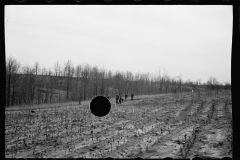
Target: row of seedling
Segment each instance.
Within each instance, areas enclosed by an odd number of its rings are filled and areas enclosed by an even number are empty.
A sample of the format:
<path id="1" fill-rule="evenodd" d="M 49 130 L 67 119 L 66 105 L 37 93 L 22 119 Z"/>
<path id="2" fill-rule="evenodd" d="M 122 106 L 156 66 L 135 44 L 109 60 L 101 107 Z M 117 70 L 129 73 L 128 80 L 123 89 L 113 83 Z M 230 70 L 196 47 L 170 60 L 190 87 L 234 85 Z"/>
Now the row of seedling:
<path id="1" fill-rule="evenodd" d="M 42 116 L 38 116 L 40 122 L 34 125 L 36 125 L 37 131 L 33 131 L 31 132 L 36 132 L 35 136 L 36 140 L 39 136 L 44 136 L 41 140 L 46 142 L 49 141 L 54 141 L 54 139 L 59 139 L 59 137 L 66 137 L 69 135 L 75 135 L 74 133 L 82 135 L 81 130 L 83 129 L 81 129 L 83 125 L 80 124 L 79 125 L 80 129 L 78 130 L 74 130 L 71 125 L 73 121 L 69 119 L 71 119 L 72 118 L 70 113 L 70 118 L 68 112 L 64 112 L 62 109 L 60 113 L 59 114 L 57 110 L 54 110 L 54 113 L 47 113 L 39 114 Z M 27 120 L 24 122 L 23 120 L 23 123 L 26 123 L 32 120 Z M 24 129 L 26 133 L 29 133 L 29 130 Z M 73 115 L 76 117 L 73 117 L 73 120 L 77 117 L 74 113 Z M 83 118 L 85 122 L 86 123 L 84 125 L 86 125 L 87 119 L 85 119 Z M 26 135 L 24 139 L 28 140 L 28 136 L 27 138 Z M 59 118 L 60 122 L 56 121 L 57 118 L 58 120 Z M 20 133 L 16 133 L 16 136 L 20 135 L 18 134 Z M 82 116 L 86 117 L 84 114 Z M 78 132 L 75 131 L 80 131 L 80 133 Z M 20 141 L 23 139 L 19 139 Z M 34 142 L 32 143 L 36 143 L 38 142 Z M 33 119 L 36 118 L 35 116 Z M 75 113 L 77 112 L 72 112 Z M 30 119 L 32 118 L 31 116 Z M 84 123 L 84 122 L 80 122 L 83 123 Z"/>
<path id="2" fill-rule="evenodd" d="M 196 141 L 197 139 L 198 134 L 201 132 L 202 127 L 195 127 L 193 130 L 191 135 L 187 137 L 186 133 L 184 136 L 184 142 L 182 146 L 179 151 L 179 154 L 181 158 L 186 159 L 188 157 L 191 150 L 191 149 Z"/>
<path id="3" fill-rule="evenodd" d="M 15 133 L 14 137 L 16 137 L 14 142 L 15 144 L 14 148 L 16 151 L 23 148 L 23 147 L 28 145 L 30 146 L 34 145 L 33 142 L 35 142 L 37 145 L 38 140 L 36 141 L 30 141 L 32 143 L 28 144 L 26 143 L 27 141 L 29 142 L 29 139 L 33 139 L 33 138 L 28 136 L 29 135 L 34 135 L 34 133 L 30 133 L 33 132 L 35 132 L 30 129 L 25 127 L 28 125 L 26 125 L 28 121 L 26 119 L 25 124 L 23 123 L 19 131 L 19 127 L 16 125 L 12 125 L 14 129 L 13 129 Z M 35 140 L 39 138 L 39 137 L 36 136 L 45 136 L 45 140 L 46 142 L 53 138 L 54 130 L 56 128 L 52 127 L 54 126 L 54 123 L 52 123 L 50 118 L 47 116 L 43 116 L 41 120 L 43 122 L 39 122 L 35 127 L 37 126 L 38 127 L 37 132 L 35 129 L 36 134 L 35 135 Z M 5 134 L 9 135 L 12 134 L 8 132 Z M 6 143 L 4 144 L 9 144 L 5 138 Z M 24 134 L 24 136 L 21 135 Z M 16 118 L 18 118 L 17 116 Z"/>
<path id="4" fill-rule="evenodd" d="M 201 102 L 194 113 L 193 112 L 192 117 L 196 118 L 196 116 L 200 113 L 204 106 L 204 104 L 207 102 L 202 101 Z"/>
<path id="5" fill-rule="evenodd" d="M 207 118 L 205 120 L 205 124 L 194 128 L 192 134 L 187 139 L 185 134 L 185 142 L 182 147 L 181 147 L 179 152 L 181 157 L 185 159 L 186 158 L 189 156 L 189 153 L 195 142 L 199 133 L 203 130 L 205 125 L 206 125 L 210 122 L 213 117 L 214 111 L 215 111 L 216 103 L 215 101 L 214 101 L 211 106 L 209 111 L 208 112 Z M 202 108 L 204 104 L 204 102 L 202 102 L 200 107 Z"/>

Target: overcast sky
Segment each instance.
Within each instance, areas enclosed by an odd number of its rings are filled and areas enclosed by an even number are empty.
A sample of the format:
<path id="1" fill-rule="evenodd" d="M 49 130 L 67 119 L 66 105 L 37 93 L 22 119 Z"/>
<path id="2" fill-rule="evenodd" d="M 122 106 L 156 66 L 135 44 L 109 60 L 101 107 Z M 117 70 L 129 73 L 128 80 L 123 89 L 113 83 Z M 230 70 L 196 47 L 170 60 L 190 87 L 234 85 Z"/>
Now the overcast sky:
<path id="1" fill-rule="evenodd" d="M 123 71 L 156 73 L 161 66 L 161 70 L 165 69 L 170 77 L 181 75 L 184 81 L 188 79 L 195 81 L 199 78 L 205 83 L 210 76 L 215 77 L 220 82 L 231 82 L 231 56 L 232 34 L 232 6 L 223 5 L 211 6 L 198 5 L 190 6 L 174 5 L 169 6 L 165 5 L 95 5 L 76 5 L 72 6 L 68 5 L 29 6 L 19 5 L 14 6 L 5 6 L 5 35 L 6 57 L 12 56 L 24 65 L 33 66 L 37 60 L 41 67 L 52 68 L 57 61 L 62 65 L 71 60 L 75 66 L 84 62 L 93 65 L 104 66 L 106 69 L 114 71 L 118 70 Z"/>

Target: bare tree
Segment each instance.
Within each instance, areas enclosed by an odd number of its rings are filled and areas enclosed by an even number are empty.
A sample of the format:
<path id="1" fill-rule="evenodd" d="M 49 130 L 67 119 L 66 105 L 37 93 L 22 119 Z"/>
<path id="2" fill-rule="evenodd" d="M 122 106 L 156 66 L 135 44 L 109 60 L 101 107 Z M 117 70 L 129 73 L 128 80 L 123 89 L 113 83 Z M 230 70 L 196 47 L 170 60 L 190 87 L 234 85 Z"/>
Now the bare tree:
<path id="1" fill-rule="evenodd" d="M 182 80 L 181 76 L 183 75 L 180 75 L 176 78 L 178 78 L 178 89 L 181 93 L 182 91 Z"/>
<path id="2" fill-rule="evenodd" d="M 58 88 L 58 83 L 56 77 L 54 76 L 54 72 L 51 71 L 51 69 L 49 69 L 48 74 L 49 79 L 48 84 L 48 89 L 47 89 L 49 96 L 49 102 L 52 103 L 57 102 L 55 101 L 56 99 L 56 95 L 58 95 L 58 93 L 56 93 L 56 88 Z"/>
<path id="3" fill-rule="evenodd" d="M 103 96 L 105 94 L 106 86 L 106 73 L 105 69 L 102 68 L 100 71 L 99 75 L 100 79 L 100 94 Z"/>
<path id="4" fill-rule="evenodd" d="M 35 84 L 36 86 L 34 87 L 37 87 L 37 93 L 36 98 L 33 98 L 38 100 L 36 100 L 38 104 L 39 103 L 40 103 L 39 99 L 40 101 L 40 80 L 38 79 L 40 79 L 38 75 L 40 71 L 41 71 L 40 66 L 38 62 L 39 61 L 36 61 L 33 67 L 33 69 L 35 73 Z"/>
<path id="5" fill-rule="evenodd" d="M 71 86 L 72 78 L 74 74 L 74 68 L 72 63 L 71 60 L 70 61 L 69 59 L 65 65 L 64 71 L 64 75 L 66 79 L 66 93 L 67 91 L 66 96 L 66 101 L 70 100 L 69 99 L 69 91 Z"/>
<path id="6" fill-rule="evenodd" d="M 41 75 L 47 75 L 47 71 L 46 67 L 43 67 L 41 70 Z"/>
<path id="7" fill-rule="evenodd" d="M 141 94 L 149 94 L 150 93 L 149 90 L 150 83 L 149 82 L 149 73 L 142 73 L 144 74 L 140 74 L 140 84 L 141 88 L 140 86 Z"/>
<path id="8" fill-rule="evenodd" d="M 164 74 L 165 73 L 161 74 L 161 68 L 159 68 L 158 75 L 158 83 L 159 89 L 159 93 L 163 93 L 163 90 L 165 82 Z"/>
<path id="9" fill-rule="evenodd" d="M 214 89 L 214 78 L 212 77 L 210 77 L 207 82 L 207 89 L 208 89 L 210 93 L 212 93 Z"/>
<path id="10" fill-rule="evenodd" d="M 196 81 L 196 83 L 197 85 L 201 85 L 201 79 L 199 77 Z"/>
<path id="11" fill-rule="evenodd" d="M 93 66 L 90 74 L 92 85 L 93 93 L 94 97 L 98 95 L 98 91 L 100 78 L 99 70 L 97 66 L 94 66 L 94 68 Z"/>
<path id="12" fill-rule="evenodd" d="M 82 91 L 80 87 L 80 79 L 81 71 L 81 67 L 82 66 L 78 65 L 75 70 L 76 70 L 75 75 L 76 77 L 75 90 L 76 88 L 75 92 L 74 92 L 77 97 L 79 104 L 81 104 L 82 96 Z"/>
<path id="13" fill-rule="evenodd" d="M 156 76 L 155 77 L 152 73 L 150 83 L 150 87 L 151 93 L 155 94 L 160 93 L 160 88 L 159 90 L 160 86 L 159 88 L 160 84 L 160 81 L 158 75 Z"/>
<path id="14" fill-rule="evenodd" d="M 132 72 L 127 71 L 124 77 L 125 81 L 125 91 L 124 91 L 126 95 L 129 95 L 130 88 L 131 88 L 134 77 L 132 73 Z"/>
<path id="15" fill-rule="evenodd" d="M 12 104 L 14 104 L 15 98 L 15 90 L 17 83 L 18 77 L 19 79 L 18 72 L 20 67 L 20 63 L 17 62 L 13 57 L 9 57 L 6 62 L 6 83 L 7 81 L 6 89 L 6 106 L 10 106 L 10 101 L 12 98 Z"/>
<path id="16" fill-rule="evenodd" d="M 134 81 L 132 93 L 134 92 L 134 93 L 138 95 L 141 94 L 141 90 L 140 86 L 141 88 L 140 83 L 140 73 L 136 73 L 134 76 Z"/>
<path id="17" fill-rule="evenodd" d="M 170 78 L 167 74 L 164 76 L 165 80 L 165 93 L 168 93 L 169 92 Z"/>
<path id="18" fill-rule="evenodd" d="M 177 89 L 176 84 L 176 80 L 174 76 L 171 81 L 171 89 L 173 93 L 176 93 Z"/>
<path id="19" fill-rule="evenodd" d="M 121 95 L 123 92 L 124 80 L 123 76 L 120 72 L 116 72 L 115 76 L 113 77 L 115 84 L 115 88 L 117 89 L 118 93 L 117 94 Z"/>
<path id="20" fill-rule="evenodd" d="M 213 88 L 215 92 L 215 96 L 217 96 L 219 91 L 220 86 L 219 88 L 220 84 L 217 80 L 218 79 L 214 78 L 212 79 L 213 83 Z"/>
<path id="21" fill-rule="evenodd" d="M 35 94 L 35 90 L 36 86 L 35 79 L 34 75 L 35 71 L 32 67 L 26 66 L 25 66 L 21 69 L 23 69 L 23 77 L 22 86 L 22 90 L 23 96 L 24 94 L 23 100 L 25 104 L 33 104 L 34 102 Z"/>
<path id="22" fill-rule="evenodd" d="M 115 95 L 114 86 L 113 76 L 112 71 L 106 71 L 106 78 L 105 76 L 106 82 L 106 94 L 111 96 L 111 97 Z"/>
<path id="23" fill-rule="evenodd" d="M 34 65 L 35 76 L 36 75 L 38 75 L 40 68 L 40 66 L 38 62 L 37 61 Z"/>
<path id="24" fill-rule="evenodd" d="M 89 86 L 90 75 L 91 67 L 89 64 L 82 64 L 81 66 L 80 79 L 83 85 L 83 99 L 86 100 L 87 92 L 87 90 Z"/>
<path id="25" fill-rule="evenodd" d="M 59 62 L 56 62 L 54 65 L 54 70 L 56 77 L 60 76 L 61 74 L 61 64 L 60 66 Z"/>
<path id="26" fill-rule="evenodd" d="M 231 90 L 231 83 L 227 82 L 226 81 L 223 87 L 225 92 L 230 93 L 230 97 L 232 93 Z"/>

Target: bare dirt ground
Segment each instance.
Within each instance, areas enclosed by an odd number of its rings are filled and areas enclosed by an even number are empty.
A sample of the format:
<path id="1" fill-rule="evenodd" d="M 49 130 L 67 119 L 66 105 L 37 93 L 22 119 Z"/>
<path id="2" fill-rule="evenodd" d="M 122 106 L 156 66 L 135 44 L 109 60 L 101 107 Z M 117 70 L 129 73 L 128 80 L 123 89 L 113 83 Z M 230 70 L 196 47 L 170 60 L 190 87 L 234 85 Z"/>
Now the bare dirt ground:
<path id="1" fill-rule="evenodd" d="M 132 101 L 128 100 L 120 105 L 116 105 L 113 98 L 111 101 L 112 105 L 112 111 L 104 118 L 99 118 L 92 115 L 89 110 L 89 102 L 85 102 L 81 105 L 59 106 L 48 108 L 34 108 L 34 114 L 29 109 L 5 110 L 5 158 L 46 158 L 50 157 L 55 158 L 76 158 L 80 157 L 91 158 L 102 158 L 106 157 L 121 158 L 143 157 L 144 158 L 162 158 L 166 157 L 179 158 L 192 158 L 196 156 L 204 158 L 209 157 L 214 157 L 218 158 L 227 157 L 232 157 L 232 102 L 230 97 L 221 93 L 217 97 L 203 94 L 199 97 L 197 93 L 180 93 L 176 94 L 170 94 L 138 96 Z"/>

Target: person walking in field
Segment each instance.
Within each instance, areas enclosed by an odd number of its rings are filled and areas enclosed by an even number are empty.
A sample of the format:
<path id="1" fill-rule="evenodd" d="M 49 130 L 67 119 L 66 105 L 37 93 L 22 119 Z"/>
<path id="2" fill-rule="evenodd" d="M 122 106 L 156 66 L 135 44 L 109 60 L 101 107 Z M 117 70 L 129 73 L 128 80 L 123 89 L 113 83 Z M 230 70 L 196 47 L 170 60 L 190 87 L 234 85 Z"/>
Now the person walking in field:
<path id="1" fill-rule="evenodd" d="M 119 98 L 120 104 L 122 103 L 124 99 L 120 96 L 120 100 Z"/>
<path id="2" fill-rule="evenodd" d="M 126 93 L 125 96 L 125 102 L 127 99 L 128 95 Z"/>
<path id="3" fill-rule="evenodd" d="M 121 104 L 121 102 L 123 101 L 123 97 L 122 99 L 120 95 L 116 95 L 116 104 Z"/>
<path id="4" fill-rule="evenodd" d="M 116 95 L 116 104 L 120 103 L 119 102 L 119 95 Z"/>
<path id="5" fill-rule="evenodd" d="M 177 89 L 174 89 L 173 93 L 176 94 Z"/>
<path id="6" fill-rule="evenodd" d="M 121 104 L 122 99 L 120 95 L 119 96 L 119 104 Z"/>
<path id="7" fill-rule="evenodd" d="M 134 94 L 132 92 L 131 96 L 131 100 L 133 100 Z"/>

